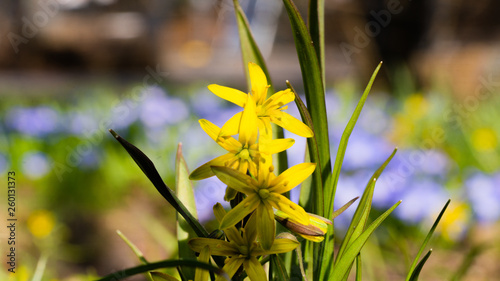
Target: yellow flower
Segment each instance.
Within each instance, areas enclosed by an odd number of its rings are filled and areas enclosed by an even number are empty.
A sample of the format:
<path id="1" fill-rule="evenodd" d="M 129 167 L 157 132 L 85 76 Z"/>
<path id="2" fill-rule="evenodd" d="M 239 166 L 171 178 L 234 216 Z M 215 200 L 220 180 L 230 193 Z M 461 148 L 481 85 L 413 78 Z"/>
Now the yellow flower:
<path id="1" fill-rule="evenodd" d="M 295 97 L 294 93 L 289 89 L 275 93 L 271 97 L 267 98 L 267 94 L 269 86 L 265 75 L 261 68 L 256 64 L 250 62 L 248 66 L 251 82 L 251 94 L 247 94 L 241 91 L 231 88 L 214 84 L 208 86 L 208 89 L 216 95 L 241 107 L 245 107 L 248 102 L 247 96 L 251 96 L 252 100 L 255 105 L 255 112 L 258 118 L 258 126 L 260 131 L 261 137 L 271 138 L 272 134 L 271 123 L 274 123 L 295 134 L 304 137 L 312 137 L 313 133 L 311 129 L 302 122 L 291 115 L 283 111 L 287 108 L 286 104 L 294 101 Z M 227 121 L 222 129 L 221 136 L 227 136 L 236 135 L 241 130 L 240 121 L 242 113 L 240 112 Z"/>
<path id="2" fill-rule="evenodd" d="M 205 238 L 195 238 L 190 240 L 188 244 L 191 249 L 196 252 L 200 252 L 208 247 L 211 255 L 224 256 L 230 257 L 226 261 L 223 270 L 231 279 L 237 271 L 242 265 L 251 281 L 257 281 L 266 280 L 266 274 L 257 257 L 264 255 L 284 253 L 291 251 L 296 248 L 299 244 L 298 242 L 290 239 L 276 239 L 276 242 L 266 251 L 259 243 L 255 241 L 257 236 L 257 215 L 253 214 L 246 224 L 241 230 L 243 235 L 233 226 L 229 227 L 224 230 L 229 242 L 217 239 Z M 222 222 L 226 216 L 225 210 L 219 203 L 214 206 L 214 212 L 219 222 Z M 219 276 L 216 281 L 224 280 L 223 276 Z"/>
<path id="3" fill-rule="evenodd" d="M 228 153 L 218 157 L 204 164 L 193 171 L 190 175 L 190 180 L 198 180 L 207 178 L 214 175 L 211 169 L 212 166 L 225 166 L 239 171 L 244 174 L 248 171 L 252 174 L 256 174 L 258 161 L 271 162 L 271 155 L 286 150 L 294 144 L 294 139 L 289 139 L 261 140 L 257 141 L 258 134 L 257 129 L 257 117 L 253 113 L 255 105 L 251 102 L 247 102 L 241 118 L 241 127 L 243 128 L 239 134 L 238 140 L 230 136 L 224 137 L 220 136 L 221 129 L 209 121 L 204 119 L 199 121 L 202 128 L 208 135 L 222 147 L 228 151 Z M 227 188 L 225 200 L 231 200 L 236 193 L 232 188 Z"/>
<path id="4" fill-rule="evenodd" d="M 27 223 L 28 228 L 33 235 L 38 238 L 43 238 L 47 236 L 51 233 L 54 228 L 55 224 L 55 218 L 53 214 L 49 211 L 45 210 L 37 210 L 30 214 L 28 218 Z"/>
<path id="5" fill-rule="evenodd" d="M 232 209 L 224 218 L 220 223 L 220 229 L 224 229 L 233 226 L 255 210 L 259 221 L 258 234 L 261 244 L 264 249 L 270 249 L 273 244 L 275 233 L 275 228 L 273 207 L 284 212 L 301 224 L 309 224 L 309 217 L 302 207 L 292 202 L 281 194 L 286 192 L 298 185 L 313 173 L 317 164 L 311 163 L 305 163 L 299 164 L 288 169 L 276 177 L 272 171 L 273 167 L 260 163 L 257 178 L 251 177 L 236 170 L 230 168 L 217 166 L 211 167 L 218 178 L 223 182 L 234 189 L 247 195 L 247 197 Z"/>
<path id="6" fill-rule="evenodd" d="M 331 221 L 327 219 L 317 215 L 308 213 L 309 218 L 309 222 L 307 224 L 303 224 L 294 219 L 293 217 L 279 210 L 275 210 L 275 216 L 276 220 L 282 224 L 286 228 L 306 239 L 315 242 L 320 242 L 324 240 L 324 235 L 326 234 L 328 225 L 332 225 Z"/>
<path id="7" fill-rule="evenodd" d="M 495 150 L 498 145 L 496 134 L 494 130 L 490 128 L 480 128 L 475 130 L 474 130 L 472 134 L 472 144 L 475 149 L 482 152 Z"/>

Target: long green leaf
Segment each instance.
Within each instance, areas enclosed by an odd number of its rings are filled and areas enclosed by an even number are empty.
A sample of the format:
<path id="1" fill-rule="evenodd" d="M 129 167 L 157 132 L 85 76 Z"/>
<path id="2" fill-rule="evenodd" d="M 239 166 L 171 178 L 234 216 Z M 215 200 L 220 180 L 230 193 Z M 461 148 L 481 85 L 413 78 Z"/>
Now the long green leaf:
<path id="1" fill-rule="evenodd" d="M 362 281 L 362 265 L 361 254 L 358 254 L 356 258 L 356 281 Z"/>
<path id="2" fill-rule="evenodd" d="M 340 258 L 338 262 L 333 270 L 331 276 L 327 279 L 333 281 L 342 280 L 349 271 L 356 257 L 360 252 L 362 248 L 370 236 L 374 231 L 401 202 L 399 201 L 375 220 L 374 222 L 370 224 L 362 234 L 352 243 L 350 245 L 345 252 Z"/>
<path id="3" fill-rule="evenodd" d="M 432 252 L 432 249 L 430 249 L 427 253 L 422 259 L 416 266 L 414 270 L 411 275 L 410 279 L 408 280 L 413 281 L 418 281 L 418 278 L 421 271 L 424 265 L 430 256 Z"/>
<path id="4" fill-rule="evenodd" d="M 179 281 L 176 278 L 170 275 L 160 272 L 150 272 L 154 281 Z"/>
<path id="5" fill-rule="evenodd" d="M 321 186 L 321 190 L 323 185 L 321 176 L 322 172 L 322 167 L 318 165 L 315 172 L 311 178 L 311 179 L 301 185 L 301 195 L 300 202 L 302 207 L 308 212 L 314 212 L 313 205 L 315 204 L 310 199 L 315 186 L 314 184 Z M 291 83 L 287 79 L 286 83 L 289 89 L 294 93 L 295 97 L 295 102 L 299 110 L 299 112 L 304 123 L 307 125 L 315 132 L 313 123 L 312 118 L 306 106 L 300 97 L 295 90 Z M 316 137 L 316 133 L 314 133 L 314 136 L 310 138 L 310 144 L 308 145 L 309 155 L 309 159 L 312 163 L 313 161 L 310 156 L 312 154 L 316 155 L 315 159 L 319 159 L 319 155 L 318 144 Z"/>
<path id="6" fill-rule="evenodd" d="M 323 192 L 322 186 L 327 190 L 328 189 L 331 167 L 329 144 L 328 128 L 325 101 L 325 95 L 321 70 L 317 55 L 307 28 L 294 3 L 290 0 L 283 0 L 290 21 L 302 74 L 302 78 L 304 86 L 308 108 L 311 116 L 319 153 L 319 157 L 314 152 L 314 142 L 311 137 L 307 140 L 310 150 L 311 161 L 316 163 L 321 168 L 314 171 L 318 174 L 320 170 L 323 186 L 315 180 L 313 175 L 313 193 L 311 197 L 313 204 L 313 209 L 309 211 L 324 217 L 324 204 L 323 199 L 326 193 Z"/>
<path id="7" fill-rule="evenodd" d="M 366 212 L 369 212 L 370 210 L 371 203 L 374 190 L 374 184 L 376 179 L 378 179 L 383 171 L 395 155 L 397 151 L 397 147 L 392 153 L 386 160 L 374 173 L 368 182 L 359 204 L 354 214 L 343 241 L 342 242 L 337 255 L 337 259 L 335 263 L 338 261 L 339 256 L 341 256 L 349 245 L 350 241 L 353 241 L 357 238 L 354 231 L 358 230 L 358 234 L 363 230 L 366 222 L 366 220 L 362 221 L 362 217 L 365 216 L 366 218 Z"/>
<path id="8" fill-rule="evenodd" d="M 320 63 L 323 81 L 323 85 L 325 88 L 325 56 L 324 21 L 324 11 L 325 5 L 324 0 L 309 0 L 309 15 L 308 20 L 309 26 L 309 30 L 314 47 Z"/>
<path id="9" fill-rule="evenodd" d="M 196 205 L 193 188 L 189 179 L 189 172 L 184 158 L 182 152 L 182 144 L 179 142 L 176 157 L 176 184 L 175 191 L 177 198 L 183 202 L 190 213 L 197 219 Z M 196 237 L 196 234 L 186 221 L 178 213 L 176 214 L 177 220 L 177 228 L 178 250 L 178 259 L 196 259 L 195 253 L 189 248 L 188 243 L 189 239 Z M 195 270 L 191 268 L 182 270 L 188 280 L 193 280 L 195 276 Z"/>
<path id="10" fill-rule="evenodd" d="M 269 280 L 282 281 L 288 281 L 289 279 L 288 274 L 286 270 L 285 265 L 279 255 L 277 255 L 273 254 L 272 256 L 271 254 L 270 270 L 269 272 L 270 276 Z"/>
<path id="11" fill-rule="evenodd" d="M 233 0 L 234 7 L 240 42 L 241 49 L 242 53 L 243 65 L 246 73 L 248 89 L 251 90 L 251 85 L 249 73 L 248 68 L 248 63 L 251 62 L 258 64 L 262 69 L 268 78 L 268 82 L 271 86 L 269 90 L 274 93 L 273 85 L 264 59 L 253 36 L 251 32 L 250 26 L 242 8 L 237 0 Z"/>
<path id="12" fill-rule="evenodd" d="M 381 67 L 382 63 L 381 61 L 373 73 L 369 82 L 348 123 L 342 135 L 339 145 L 337 153 L 334 167 L 333 172 L 333 189 L 329 190 L 325 190 L 325 199 L 326 201 L 325 206 L 327 215 L 330 215 L 332 213 L 333 205 L 333 201 L 335 194 L 338 181 L 343 161 L 349 138 L 352 132 L 360 114 L 369 93 L 371 89 L 375 79 Z"/>
<path id="13" fill-rule="evenodd" d="M 200 268 L 208 270 L 213 272 L 226 278 L 227 281 L 230 278 L 220 269 L 209 264 L 191 260 L 169 260 L 167 261 L 161 261 L 138 266 L 126 269 L 112 273 L 96 281 L 116 281 L 121 280 L 134 275 L 158 269 L 164 268 L 179 267 L 177 266 Z"/>
<path id="14" fill-rule="evenodd" d="M 407 276 L 406 281 L 409 281 L 417 265 L 417 263 L 420 258 L 420 257 L 427 245 L 441 219 L 449 204 L 451 200 L 449 199 L 446 203 L 442 209 L 439 214 L 423 242 L 411 266 Z"/>
<path id="15" fill-rule="evenodd" d="M 204 227 L 200 223 L 189 211 L 173 192 L 163 181 L 153 163 L 143 152 L 120 136 L 112 130 L 109 131 L 125 149 L 159 192 L 183 217 L 193 229 L 199 237 L 208 237 L 208 233 Z"/>
<path id="16" fill-rule="evenodd" d="M 324 191 L 325 209 L 326 217 L 332 220 L 331 215 L 333 212 L 333 206 L 337 184 L 349 138 L 353 130 L 373 83 L 382 63 L 382 61 L 375 70 L 367 86 L 342 135 L 337 152 L 337 153 L 331 179 L 332 182 L 326 186 Z M 325 242 L 319 257 L 324 261 L 321 266 L 320 276 L 324 279 L 329 275 L 328 270 L 331 269 L 327 265 L 332 263 L 334 256 L 333 252 L 334 248 L 333 229 L 333 225 L 331 228 L 331 233 L 325 237 Z M 363 203 L 362 198 L 360 205 Z"/>

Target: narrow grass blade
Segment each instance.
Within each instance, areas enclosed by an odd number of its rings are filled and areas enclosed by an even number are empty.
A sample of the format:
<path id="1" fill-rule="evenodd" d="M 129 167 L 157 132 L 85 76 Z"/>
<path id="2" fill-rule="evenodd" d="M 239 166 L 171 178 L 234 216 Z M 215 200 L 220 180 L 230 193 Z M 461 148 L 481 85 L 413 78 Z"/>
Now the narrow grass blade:
<path id="1" fill-rule="evenodd" d="M 134 244 L 119 230 L 116 231 L 118 235 L 130 248 L 138 258 L 141 263 L 146 264 L 148 263 L 143 254 L 138 248 L 135 244 Z"/>
<path id="2" fill-rule="evenodd" d="M 149 274 L 151 274 L 154 281 L 179 281 L 179 280 L 172 276 L 161 272 L 152 272 Z"/>
<path id="3" fill-rule="evenodd" d="M 193 229 L 199 237 L 207 237 L 208 233 L 204 227 L 200 223 L 188 210 L 169 187 L 164 183 L 153 163 L 143 152 L 117 134 L 112 130 L 109 131 L 125 149 L 159 192 L 183 217 Z"/>
<path id="4" fill-rule="evenodd" d="M 226 280 L 230 280 L 228 276 L 220 269 L 209 264 L 197 261 L 187 260 L 171 260 L 167 261 L 161 261 L 138 266 L 126 269 L 112 273 L 96 281 L 116 281 L 121 280 L 134 275 L 146 272 L 163 268 L 168 268 L 181 266 L 184 267 L 189 267 L 200 268 L 208 270 L 214 272 L 219 275 L 222 275 Z"/>
<path id="5" fill-rule="evenodd" d="M 427 253 L 422 259 L 416 266 L 410 277 L 409 281 L 418 281 L 418 278 L 421 271 L 424 265 L 430 256 L 432 252 L 432 249 L 430 249 Z"/>
<path id="6" fill-rule="evenodd" d="M 312 118 L 306 106 L 289 81 L 286 81 L 288 88 L 294 93 L 295 97 L 295 102 L 299 110 L 299 112 L 304 123 L 310 127 L 314 131 L 314 136 L 308 139 L 309 160 L 313 162 L 317 161 L 320 157 L 316 135 Z M 313 207 L 315 202 L 311 199 L 316 195 L 311 194 L 316 189 L 323 190 L 322 173 L 322 169 L 321 165 L 317 165 L 315 173 L 314 172 L 311 178 L 311 181 L 301 185 L 301 194 L 309 200 L 304 200 L 302 197 L 300 202 L 301 204 L 307 212 L 313 213 L 316 211 Z M 316 155 L 312 158 L 311 155 Z"/>
<path id="7" fill-rule="evenodd" d="M 366 217 L 365 211 L 370 211 L 372 198 L 373 196 L 375 180 L 380 177 L 381 174 L 386 167 L 395 155 L 397 151 L 397 147 L 392 153 L 386 160 L 374 173 L 370 179 L 360 200 L 360 202 L 354 214 L 343 241 L 342 242 L 337 255 L 337 259 L 335 263 L 338 261 L 338 257 L 341 256 L 351 241 L 354 241 L 357 237 L 353 234 L 358 228 L 358 235 L 360 232 L 359 228 L 364 229 L 365 224 L 366 220 L 361 223 L 361 218 L 365 215 Z"/>
<path id="8" fill-rule="evenodd" d="M 325 86 L 325 53 L 324 46 L 325 48 L 324 29 L 324 9 L 325 5 L 324 0 L 309 0 L 309 13 L 308 20 L 309 32 L 320 64 L 323 81 L 323 86 Z"/>
<path id="9" fill-rule="evenodd" d="M 332 215 L 332 217 L 333 219 L 340 215 L 341 214 L 356 201 L 359 197 L 359 196 L 352 199 L 340 208 L 334 211 Z"/>
<path id="10" fill-rule="evenodd" d="M 234 7 L 240 42 L 242 54 L 243 64 L 246 73 L 248 89 L 251 90 L 251 85 L 249 73 L 248 68 L 248 63 L 251 62 L 258 64 L 262 69 L 266 75 L 268 79 L 269 85 L 271 83 L 270 92 L 274 93 L 274 91 L 269 73 L 263 57 L 253 36 L 247 19 L 242 8 L 237 0 L 233 0 Z"/>
<path id="11" fill-rule="evenodd" d="M 348 123 L 342 135 L 339 145 L 335 161 L 333 172 L 333 188 L 330 190 L 325 190 L 325 211 L 327 215 L 331 214 L 333 210 L 333 201 L 335 194 L 339 176 L 344 157 L 349 139 L 363 107 L 369 93 L 376 77 L 381 67 L 382 63 L 381 61 L 373 73 L 369 82 Z"/>
<path id="12" fill-rule="evenodd" d="M 189 172 L 184 158 L 182 152 L 182 144 L 179 142 L 176 157 L 176 178 L 175 185 L 176 183 L 175 191 L 177 198 L 183 202 L 190 213 L 197 219 L 197 214 L 194 193 L 189 177 Z M 178 251 L 178 259 L 189 259 L 193 260 L 196 258 L 195 252 L 191 251 L 187 243 L 189 239 L 196 237 L 196 234 L 193 229 L 186 221 L 186 220 L 177 214 L 177 229 Z M 188 279 L 193 280 L 195 276 L 195 271 L 191 268 L 183 269 L 183 272 Z"/>
<path id="13" fill-rule="evenodd" d="M 352 219 L 347 232 L 341 244 L 337 257 L 334 264 L 336 265 L 340 260 L 344 254 L 344 253 L 349 247 L 361 234 L 364 230 L 365 225 L 367 221 L 371 208 L 371 202 L 376 181 L 375 179 L 370 182 L 366 188 L 359 205 Z"/>
<path id="14" fill-rule="evenodd" d="M 339 259 L 333 270 L 331 276 L 327 279 L 334 281 L 342 280 L 349 271 L 356 257 L 360 252 L 362 248 L 370 236 L 374 231 L 401 202 L 399 201 L 370 224 L 366 229 L 356 240 L 351 243 L 343 255 Z"/>
<path id="15" fill-rule="evenodd" d="M 269 280 L 282 281 L 288 281 L 289 279 L 288 274 L 286 270 L 285 265 L 279 255 L 273 254 L 272 256 L 271 254 L 270 267 L 270 276 Z"/>
<path id="16" fill-rule="evenodd" d="M 342 135 L 337 152 L 337 153 L 331 179 L 332 183 L 327 185 L 324 190 L 325 210 L 326 217 L 332 220 L 332 217 L 328 217 L 333 214 L 333 206 L 336 190 L 341 169 L 349 138 L 353 130 L 364 104 L 373 84 L 375 78 L 381 66 L 381 62 L 375 70 L 367 86 Z M 326 237 L 324 245 L 322 249 L 322 254 L 318 255 L 325 261 L 322 266 L 320 275 L 324 279 L 331 274 L 328 273 L 329 267 L 325 265 L 333 263 L 334 254 L 333 251 L 334 247 L 333 228 L 332 229 L 331 237 Z M 363 207 L 363 197 L 359 205 Z"/>
<path id="17" fill-rule="evenodd" d="M 329 180 L 331 176 L 331 167 L 327 119 L 325 101 L 325 95 L 321 70 L 317 55 L 307 28 L 294 3 L 290 0 L 283 0 L 291 25 L 294 37 L 296 48 L 301 69 L 307 104 L 312 120 L 319 153 L 317 156 L 314 152 L 314 148 L 310 147 L 311 161 L 317 163 L 320 168 L 322 181 L 325 191 L 329 186 Z M 323 198 L 331 192 L 325 193 L 320 187 L 320 183 L 317 183 L 313 175 L 313 193 L 311 197 L 314 203 L 311 212 L 324 217 L 324 205 Z M 310 139 L 307 145 L 312 146 Z"/>
<path id="18" fill-rule="evenodd" d="M 419 260 L 421 255 L 426 247 L 436 228 L 439 223 L 451 200 L 448 200 L 440 212 L 434 223 L 431 228 L 420 248 L 411 266 L 407 276 L 406 281 L 409 281 L 414 272 L 417 265 L 418 260 Z"/>
<path id="19" fill-rule="evenodd" d="M 362 265 L 361 254 L 358 254 L 356 258 L 356 281 L 362 281 Z"/>
<path id="20" fill-rule="evenodd" d="M 148 262 L 145 258 L 143 254 L 136 245 L 131 242 L 120 230 L 117 230 L 117 233 L 120 238 L 126 243 L 138 258 L 140 262 L 144 264 L 148 264 Z"/>

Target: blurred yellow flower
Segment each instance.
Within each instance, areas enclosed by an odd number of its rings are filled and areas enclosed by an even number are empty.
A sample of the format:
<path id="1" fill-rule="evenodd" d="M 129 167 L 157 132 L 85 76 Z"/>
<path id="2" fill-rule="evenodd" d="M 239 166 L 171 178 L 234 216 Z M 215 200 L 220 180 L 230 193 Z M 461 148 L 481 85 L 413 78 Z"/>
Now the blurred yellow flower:
<path id="1" fill-rule="evenodd" d="M 404 108 L 405 108 L 404 112 L 407 112 L 411 118 L 411 119 L 415 120 L 419 119 L 423 117 L 428 113 L 429 109 L 429 103 L 425 97 L 421 94 L 416 93 L 411 95 L 405 100 L 404 104 Z"/>
<path id="2" fill-rule="evenodd" d="M 469 206 L 464 202 L 457 202 L 449 206 L 448 210 L 444 214 L 439 226 L 442 232 L 443 237 L 448 240 L 453 241 L 457 240 L 463 233 L 463 231 L 467 228 L 466 226 L 470 219 Z"/>
<path id="3" fill-rule="evenodd" d="M 51 211 L 45 210 L 38 210 L 31 213 L 27 221 L 27 225 L 29 230 L 32 234 L 34 236 L 38 238 L 43 238 L 47 236 L 51 233 L 54 228 L 56 222 L 55 217 Z"/>
<path id="4" fill-rule="evenodd" d="M 494 130 L 490 128 L 481 128 L 474 130 L 472 134 L 472 144 L 475 150 L 483 152 L 485 151 L 489 151 L 493 150 L 498 146 L 498 142 L 496 134 Z"/>

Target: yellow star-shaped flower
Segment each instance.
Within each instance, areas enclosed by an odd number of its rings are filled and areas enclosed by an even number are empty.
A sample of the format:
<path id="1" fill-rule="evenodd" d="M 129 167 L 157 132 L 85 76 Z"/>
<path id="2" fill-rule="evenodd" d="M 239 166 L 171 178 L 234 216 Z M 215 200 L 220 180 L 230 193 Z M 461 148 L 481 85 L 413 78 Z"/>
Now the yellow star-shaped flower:
<path id="1" fill-rule="evenodd" d="M 258 220 L 258 235 L 263 248 L 270 249 L 273 244 L 275 232 L 274 213 L 273 208 L 280 210 L 288 215 L 301 224 L 309 224 L 309 217 L 302 207 L 294 203 L 281 194 L 286 192 L 292 189 L 303 181 L 312 174 L 317 164 L 311 163 L 305 163 L 299 164 L 288 169 L 276 177 L 272 171 L 272 167 L 259 162 L 258 174 L 257 178 L 251 177 L 236 170 L 226 167 L 214 166 L 212 169 L 218 178 L 227 185 L 238 191 L 247 195 L 247 197 L 232 209 L 224 218 L 220 224 L 220 229 L 224 229 L 233 226 L 255 210 Z"/>
<path id="2" fill-rule="evenodd" d="M 255 281 L 267 280 L 266 274 L 262 266 L 257 258 L 263 255 L 276 254 L 288 252 L 294 250 L 299 244 L 298 242 L 290 239 L 276 239 L 275 243 L 267 250 L 263 249 L 260 243 L 256 242 L 257 232 L 257 215 L 255 214 L 250 217 L 245 226 L 241 230 L 242 234 L 233 226 L 226 228 L 224 231 L 229 241 L 207 238 L 193 238 L 188 243 L 189 247 L 196 252 L 201 252 L 208 247 L 211 255 L 224 256 L 230 257 L 226 261 L 223 270 L 231 279 L 242 264 L 250 280 Z M 219 222 L 222 222 L 227 214 L 219 203 L 214 206 L 214 212 Z M 225 279 L 220 275 L 215 281 L 221 281 Z"/>
<path id="3" fill-rule="evenodd" d="M 226 166 L 244 173 L 257 174 L 257 165 L 259 162 L 271 162 L 271 155 L 286 150 L 294 144 L 294 139 L 276 139 L 272 140 L 266 139 L 260 139 L 257 141 L 258 136 L 257 125 L 257 116 L 253 113 L 255 110 L 253 102 L 247 102 L 240 121 L 242 130 L 239 133 L 238 140 L 230 136 L 224 137 L 220 136 L 221 129 L 209 121 L 204 119 L 199 121 L 202 128 L 208 135 L 222 147 L 228 151 L 228 153 L 218 157 L 204 164 L 193 171 L 190 176 L 190 180 L 198 180 L 210 177 L 214 175 L 211 166 Z M 229 187 L 226 192 L 225 200 L 229 200 L 233 198 L 236 192 Z M 247 100 L 251 100 L 250 95 Z"/>
<path id="4" fill-rule="evenodd" d="M 286 104 L 294 101 L 295 97 L 294 93 L 289 89 L 277 92 L 267 99 L 267 94 L 269 86 L 265 74 L 257 64 L 250 62 L 248 66 L 251 82 L 251 94 L 247 94 L 239 90 L 214 84 L 208 86 L 208 89 L 216 95 L 241 107 L 245 107 L 247 103 L 247 96 L 251 96 L 255 106 L 255 112 L 258 118 L 258 125 L 261 137 L 271 138 L 272 134 L 271 123 L 274 123 L 295 134 L 304 137 L 312 137 L 313 133 L 311 129 L 302 122 L 291 115 L 283 111 L 287 108 Z M 221 136 L 229 136 L 238 134 L 241 130 L 240 121 L 242 113 L 240 112 L 227 121 L 223 127 L 221 132 Z"/>

